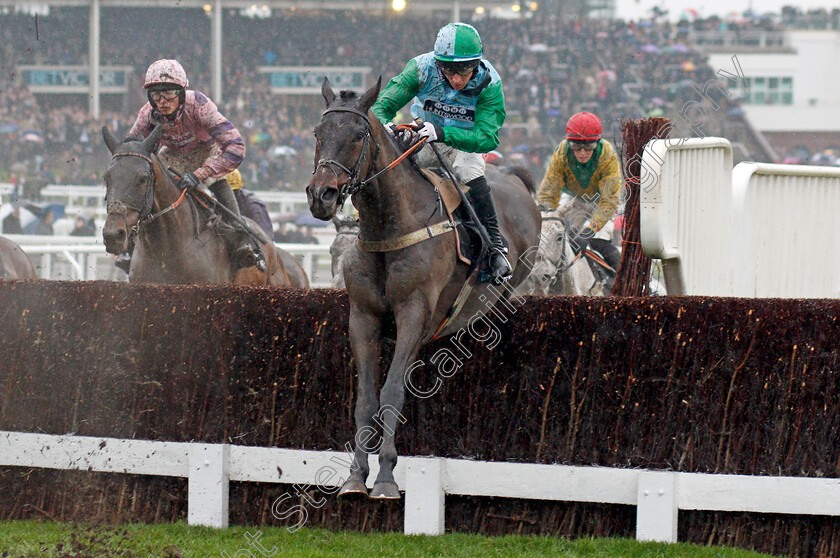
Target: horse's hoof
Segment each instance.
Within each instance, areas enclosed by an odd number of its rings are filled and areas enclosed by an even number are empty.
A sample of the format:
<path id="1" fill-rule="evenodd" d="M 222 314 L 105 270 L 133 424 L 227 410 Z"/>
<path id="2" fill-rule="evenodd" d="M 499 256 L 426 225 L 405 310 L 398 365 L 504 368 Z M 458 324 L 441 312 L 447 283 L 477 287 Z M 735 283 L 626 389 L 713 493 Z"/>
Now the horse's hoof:
<path id="1" fill-rule="evenodd" d="M 364 483 L 358 480 L 351 480 L 346 481 L 342 486 L 338 493 L 338 498 L 344 501 L 352 501 L 364 499 L 368 496 L 368 492 Z"/>
<path id="2" fill-rule="evenodd" d="M 396 483 L 388 482 L 376 482 L 374 485 L 369 495 L 371 499 L 388 500 L 399 500 L 401 497 L 399 489 Z"/>

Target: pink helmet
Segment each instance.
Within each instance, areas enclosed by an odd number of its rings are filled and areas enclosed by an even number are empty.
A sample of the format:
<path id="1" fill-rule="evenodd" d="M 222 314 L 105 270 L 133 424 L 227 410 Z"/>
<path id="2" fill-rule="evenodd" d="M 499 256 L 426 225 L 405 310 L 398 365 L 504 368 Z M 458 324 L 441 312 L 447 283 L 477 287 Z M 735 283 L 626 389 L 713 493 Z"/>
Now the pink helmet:
<path id="1" fill-rule="evenodd" d="M 164 84 L 171 84 L 176 85 L 183 89 L 187 88 L 189 84 L 185 71 L 178 61 L 171 59 L 162 59 L 154 62 L 149 66 L 145 76 L 144 88 L 147 89 L 152 86 Z"/>

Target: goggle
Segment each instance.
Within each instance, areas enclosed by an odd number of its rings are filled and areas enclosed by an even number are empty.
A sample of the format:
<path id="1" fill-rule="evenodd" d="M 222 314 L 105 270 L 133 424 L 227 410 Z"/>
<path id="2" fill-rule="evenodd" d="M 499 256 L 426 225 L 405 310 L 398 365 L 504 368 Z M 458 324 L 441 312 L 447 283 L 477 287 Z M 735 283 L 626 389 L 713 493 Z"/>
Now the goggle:
<path id="1" fill-rule="evenodd" d="M 161 100 L 171 101 L 177 98 L 180 94 L 180 90 L 169 90 L 167 91 L 157 91 L 149 93 L 149 98 L 154 102 L 158 102 Z"/>
<path id="2" fill-rule="evenodd" d="M 570 139 L 569 144 L 571 151 L 584 151 L 591 152 L 595 150 L 598 141 L 590 141 L 586 142 L 572 141 Z"/>
<path id="3" fill-rule="evenodd" d="M 458 75 L 462 77 L 468 77 L 474 72 L 478 65 L 478 61 L 466 61 L 464 62 L 440 62 L 438 63 L 443 73 L 448 76 Z"/>

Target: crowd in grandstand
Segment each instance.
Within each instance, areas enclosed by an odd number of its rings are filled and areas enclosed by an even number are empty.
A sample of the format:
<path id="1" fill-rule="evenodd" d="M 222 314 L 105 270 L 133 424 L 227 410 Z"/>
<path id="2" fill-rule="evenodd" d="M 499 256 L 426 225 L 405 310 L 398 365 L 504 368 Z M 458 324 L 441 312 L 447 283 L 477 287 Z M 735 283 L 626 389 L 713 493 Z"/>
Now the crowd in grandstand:
<path id="1" fill-rule="evenodd" d="M 109 154 L 102 144 L 99 129 L 106 123 L 118 138 L 126 133 L 145 98 L 141 89 L 143 70 L 156 58 L 177 58 L 186 67 L 192 88 L 210 94 L 210 18 L 200 9 L 181 9 L 174 19 L 171 9 L 110 7 L 101 10 L 101 65 L 133 66 L 127 95 L 106 95 L 98 122 L 88 116 L 86 95 L 32 94 L 17 76 L 19 65 L 83 65 L 87 63 L 88 11 L 85 7 L 52 8 L 47 16 L 8 13 L 0 16 L 0 181 L 9 181 L 9 172 L 25 178 L 33 194 L 45 183 L 97 184 Z M 614 138 L 620 118 L 643 116 L 667 106 L 678 97 L 680 87 L 714 77 L 703 56 L 688 47 L 690 31 L 728 27 L 770 29 L 781 24 L 763 17 L 732 24 L 714 18 L 679 23 L 594 20 L 576 21 L 548 15 L 512 20 L 465 15 L 482 33 L 487 55 L 503 77 L 508 115 L 501 151 L 531 156 L 530 162 L 539 167 L 560 139 L 567 117 L 580 110 L 590 110 L 601 115 L 607 137 Z M 247 187 L 257 190 L 301 190 L 311 172 L 313 147 L 312 130 L 324 105 L 319 95 L 274 95 L 258 67 L 265 66 L 365 66 L 386 81 L 401 71 L 405 61 L 418 52 L 430 51 L 435 33 L 447 20 L 441 17 L 330 11 L 307 12 L 276 11 L 270 18 L 246 18 L 231 10 L 223 18 L 224 99 L 219 108 L 241 130 L 249 148 L 241 169 Z M 824 16 L 828 27 L 839 18 L 833 12 Z"/>

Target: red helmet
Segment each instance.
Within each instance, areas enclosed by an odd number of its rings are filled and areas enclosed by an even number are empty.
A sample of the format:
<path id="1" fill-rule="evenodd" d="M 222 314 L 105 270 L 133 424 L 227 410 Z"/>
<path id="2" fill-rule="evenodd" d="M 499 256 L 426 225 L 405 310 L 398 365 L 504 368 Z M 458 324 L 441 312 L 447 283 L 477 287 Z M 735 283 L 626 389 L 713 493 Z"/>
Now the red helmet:
<path id="1" fill-rule="evenodd" d="M 588 112 L 581 112 L 572 116 L 569 120 L 566 127 L 566 137 L 569 140 L 584 141 L 595 141 L 602 138 L 602 126 L 601 122 L 597 116 Z"/>
<path id="2" fill-rule="evenodd" d="M 494 150 L 487 153 L 483 153 L 482 156 L 486 163 L 490 164 L 500 160 L 504 157 L 502 155 L 498 150 Z"/>

